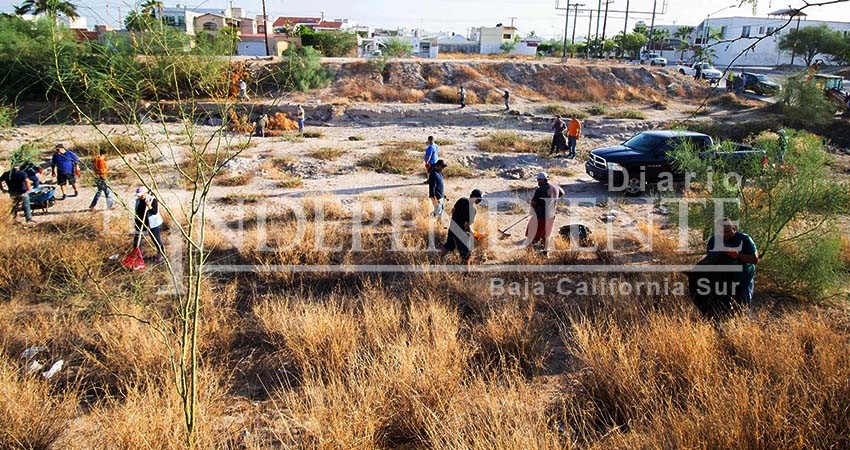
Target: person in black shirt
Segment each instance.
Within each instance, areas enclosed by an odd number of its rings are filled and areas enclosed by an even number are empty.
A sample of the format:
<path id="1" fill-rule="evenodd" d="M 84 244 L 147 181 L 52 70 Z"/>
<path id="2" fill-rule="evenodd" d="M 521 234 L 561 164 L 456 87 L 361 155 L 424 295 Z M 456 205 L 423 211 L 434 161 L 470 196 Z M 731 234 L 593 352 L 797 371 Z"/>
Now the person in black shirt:
<path id="1" fill-rule="evenodd" d="M 154 245 L 158 252 L 158 255 L 155 262 L 159 263 L 163 261 L 164 248 L 161 237 L 161 230 L 162 220 L 158 210 L 158 201 L 155 197 L 151 195 L 145 187 L 139 187 L 136 191 L 135 216 L 134 225 L 135 223 L 134 247 L 139 247 L 144 236 L 148 230 L 154 241 Z"/>
<path id="2" fill-rule="evenodd" d="M 472 231 L 472 225 L 474 222 L 476 213 L 474 205 L 480 203 L 483 197 L 483 193 L 478 189 L 474 189 L 468 198 L 461 198 L 456 201 L 453 207 L 447 240 L 443 247 L 442 255 L 457 250 L 460 255 L 462 260 L 469 266 L 471 261 L 471 251 L 473 247 L 474 237 Z"/>
<path id="3" fill-rule="evenodd" d="M 429 193 L 429 197 L 434 205 L 434 209 L 432 213 L 433 217 L 441 218 L 444 211 L 445 196 L 444 195 L 444 185 L 442 171 L 446 166 L 446 163 L 441 159 L 439 159 L 430 170 L 428 179 Z"/>
<path id="4" fill-rule="evenodd" d="M 32 215 L 30 203 L 29 193 L 33 186 L 31 181 L 26 172 L 17 167 L 13 167 L 10 171 L 4 172 L 0 177 L 0 189 L 4 192 L 8 192 L 15 204 L 20 203 L 24 212 L 26 222 L 32 222 Z"/>

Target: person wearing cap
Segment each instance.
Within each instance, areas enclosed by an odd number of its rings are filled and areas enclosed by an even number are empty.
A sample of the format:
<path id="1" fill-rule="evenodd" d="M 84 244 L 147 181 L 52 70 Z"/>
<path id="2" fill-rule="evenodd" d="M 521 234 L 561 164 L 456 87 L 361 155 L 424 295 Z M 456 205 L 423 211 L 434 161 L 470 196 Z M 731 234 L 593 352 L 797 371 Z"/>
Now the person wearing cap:
<path id="1" fill-rule="evenodd" d="M 436 161 L 434 165 L 430 169 L 428 181 L 429 191 L 429 197 L 434 207 L 432 214 L 433 217 L 441 218 L 444 211 L 444 204 L 445 200 L 444 191 L 444 183 L 442 174 L 442 170 L 446 167 L 446 163 L 441 159 Z"/>
<path id="2" fill-rule="evenodd" d="M 113 201 L 111 197 L 111 192 L 107 184 L 108 168 L 106 162 L 107 149 L 101 149 L 98 156 L 93 159 L 93 170 L 95 177 L 95 185 L 97 190 L 91 202 L 89 209 L 93 212 L 102 194 L 106 197 L 107 208 L 111 210 L 113 207 Z"/>
<path id="3" fill-rule="evenodd" d="M 538 186 L 534 193 L 530 203 L 533 210 L 527 226 L 525 245 L 532 245 L 536 243 L 542 243 L 542 256 L 547 257 L 553 228 L 556 209 L 555 205 L 558 199 L 564 195 L 563 189 L 556 184 L 549 182 L 548 175 L 544 172 L 537 173 Z"/>
<path id="4" fill-rule="evenodd" d="M 754 288 L 755 267 L 760 260 L 755 242 L 750 236 L 738 230 L 737 225 L 728 218 L 722 218 L 717 224 L 715 234 L 707 241 L 707 257 L 715 261 L 724 261 L 730 264 L 741 265 L 741 271 L 734 274 L 734 297 L 738 303 L 749 308 L 753 296 Z M 717 237 L 722 238 L 722 245 L 719 244 Z"/>
<path id="5" fill-rule="evenodd" d="M 302 105 L 299 104 L 298 107 L 297 111 L 297 115 L 298 131 L 302 133 L 304 132 L 305 123 L 305 119 L 306 115 Z"/>
<path id="6" fill-rule="evenodd" d="M 78 189 L 76 179 L 76 175 L 78 172 L 79 158 L 72 152 L 65 149 L 64 145 L 60 143 L 56 145 L 54 154 L 51 161 L 51 175 L 56 177 L 59 186 L 62 193 L 62 199 L 66 199 L 65 185 L 70 184 L 74 191 L 74 196 L 78 196 Z"/>
<path id="7" fill-rule="evenodd" d="M 149 233 L 154 241 L 154 245 L 158 253 L 155 262 L 158 263 L 162 262 L 164 253 L 164 248 L 161 237 L 162 216 L 159 214 L 158 205 L 158 200 L 148 192 L 147 188 L 141 187 L 136 188 L 135 221 L 134 247 L 139 247 L 145 234 Z"/>
<path id="8" fill-rule="evenodd" d="M 780 129 L 776 132 L 779 136 L 778 141 L 779 148 L 777 154 L 777 159 L 779 163 L 783 163 L 786 154 L 788 149 L 788 140 L 785 129 Z"/>
<path id="9" fill-rule="evenodd" d="M 438 147 L 433 136 L 428 136 L 427 140 L 427 144 L 426 148 L 424 152 L 424 161 L 426 172 L 426 177 L 430 178 L 430 174 L 431 168 L 437 161 L 439 159 L 438 154 Z M 424 183 L 428 183 L 427 179 Z"/>
<path id="10" fill-rule="evenodd" d="M 474 205 L 478 204 L 482 201 L 483 195 L 482 191 L 478 189 L 474 189 L 470 194 L 469 198 L 461 198 L 456 201 L 452 209 L 451 218 L 447 239 L 440 254 L 442 255 L 457 250 L 462 260 L 469 266 L 471 262 L 471 252 L 473 248 L 474 238 L 472 228 L 475 219 L 476 211 Z"/>

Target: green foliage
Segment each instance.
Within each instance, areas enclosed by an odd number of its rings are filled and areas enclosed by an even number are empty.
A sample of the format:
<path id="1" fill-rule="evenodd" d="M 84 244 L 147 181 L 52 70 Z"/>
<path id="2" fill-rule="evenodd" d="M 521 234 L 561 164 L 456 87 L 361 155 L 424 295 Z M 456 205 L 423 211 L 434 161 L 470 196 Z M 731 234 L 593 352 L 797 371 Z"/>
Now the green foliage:
<path id="1" fill-rule="evenodd" d="M 614 111 L 607 116 L 607 118 L 622 119 L 627 119 L 646 120 L 646 114 L 641 111 L 633 109 L 625 109 L 623 110 L 618 110 Z"/>
<path id="2" fill-rule="evenodd" d="M 124 21 L 125 28 L 129 31 L 139 31 L 155 29 L 157 22 L 156 18 L 151 14 L 135 10 L 129 12 Z"/>
<path id="3" fill-rule="evenodd" d="M 646 45 L 648 41 L 648 37 L 642 33 L 635 32 L 624 34 L 621 31 L 614 39 L 617 45 L 632 59 L 638 59 L 641 48 Z"/>
<path id="4" fill-rule="evenodd" d="M 590 114 L 584 111 L 579 110 L 575 109 L 569 109 L 561 105 L 553 104 L 543 106 L 542 111 L 549 115 L 557 115 L 565 117 L 574 117 L 580 120 L 586 119 Z"/>
<path id="5" fill-rule="evenodd" d="M 198 33 L 195 39 L 196 46 L 193 50 L 193 54 L 208 55 L 217 55 L 232 56 L 236 55 L 237 50 L 238 36 L 236 30 L 230 27 L 225 27 L 216 32 L 202 32 Z"/>
<path id="6" fill-rule="evenodd" d="M 511 52 L 515 49 L 516 45 L 516 43 L 512 42 L 503 42 L 499 47 L 502 52 L 506 54 Z"/>
<path id="7" fill-rule="evenodd" d="M 9 105 L 0 103 L 0 130 L 12 127 L 15 119 L 17 117 L 18 109 L 13 105 Z"/>
<path id="8" fill-rule="evenodd" d="M 330 57 L 341 57 L 350 56 L 357 46 L 357 36 L 353 33 L 335 31 L 329 32 L 314 32 L 308 28 L 304 27 L 299 30 L 302 42 L 302 45 L 306 47 L 312 47 L 319 51 L 323 56 Z"/>
<path id="9" fill-rule="evenodd" d="M 298 48 L 290 47 L 283 53 L 283 61 L 280 67 L 280 71 L 274 73 L 277 82 L 282 89 L 291 91 L 296 90 L 303 92 L 313 88 L 324 87 L 330 80 L 330 75 L 326 69 L 320 64 L 320 53 L 311 47 L 306 47 Z"/>
<path id="10" fill-rule="evenodd" d="M 383 54 L 389 57 L 409 57 L 413 52 L 413 46 L 406 40 L 400 37 L 390 37 L 382 42 L 384 45 L 383 50 Z"/>
<path id="11" fill-rule="evenodd" d="M 26 143 L 21 145 L 16 149 L 12 150 L 10 157 L 10 167 L 19 167 L 23 164 L 27 163 L 40 164 L 41 157 L 40 150 L 36 144 Z"/>
<path id="12" fill-rule="evenodd" d="M 49 17 L 55 18 L 59 15 L 74 19 L 79 17 L 76 7 L 73 3 L 62 0 L 24 0 L 21 5 L 15 7 L 15 14 L 18 15 L 30 14 L 35 15 L 45 14 Z"/>
<path id="13" fill-rule="evenodd" d="M 604 115 L 608 113 L 608 111 L 606 107 L 602 105 L 593 105 L 587 109 L 587 112 L 591 115 L 596 116 L 600 115 Z"/>
<path id="14" fill-rule="evenodd" d="M 783 110 L 787 120 L 793 123 L 806 123 L 814 125 L 822 125 L 828 123 L 835 113 L 836 107 L 824 94 L 822 90 L 813 85 L 809 85 L 799 78 L 789 78 L 783 87 L 780 98 Z"/>
<path id="15" fill-rule="evenodd" d="M 790 51 L 796 48 L 795 52 L 803 57 L 807 66 L 812 64 L 817 54 L 840 55 L 845 49 L 846 44 L 842 33 L 831 29 L 825 25 L 819 26 L 809 26 L 798 29 L 794 29 L 785 34 L 781 35 L 778 46 L 781 50 Z"/>
<path id="16" fill-rule="evenodd" d="M 701 195 L 706 201 L 689 203 L 688 223 L 706 238 L 712 233 L 716 218 L 715 209 L 721 199 L 737 199 L 737 203 L 725 203 L 722 210 L 724 215 L 740 221 L 741 230 L 751 235 L 757 244 L 762 262 L 758 267 L 780 288 L 798 296 L 814 299 L 822 298 L 842 280 L 839 254 L 840 250 L 835 231 L 838 217 L 850 211 L 850 186 L 830 175 L 828 164 L 830 157 L 819 137 L 807 133 L 788 131 L 789 149 L 782 164 L 777 161 L 779 147 L 775 133 L 765 133 L 755 138 L 755 144 L 766 150 L 770 164 L 764 169 L 758 156 L 733 164 L 731 159 L 698 157 L 696 151 L 685 146 L 674 151 L 672 155 L 677 167 L 692 176 Z M 721 175 L 730 172 L 740 175 L 741 182 Z"/>

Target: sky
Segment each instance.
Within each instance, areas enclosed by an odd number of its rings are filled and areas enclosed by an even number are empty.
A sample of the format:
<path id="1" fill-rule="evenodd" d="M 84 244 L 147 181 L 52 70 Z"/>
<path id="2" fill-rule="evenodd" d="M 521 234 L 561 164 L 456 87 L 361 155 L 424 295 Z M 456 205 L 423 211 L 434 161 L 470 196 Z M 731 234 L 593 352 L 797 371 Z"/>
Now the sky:
<path id="1" fill-rule="evenodd" d="M 324 12 L 326 19 L 347 18 L 367 26 L 394 29 L 400 27 L 425 29 L 431 32 L 445 31 L 466 35 L 469 27 L 514 23 L 522 36 L 532 31 L 543 38 L 562 38 L 564 30 L 563 10 L 555 10 L 557 1 L 562 9 L 566 6 L 568 0 L 424 0 L 414 1 L 384 0 L 314 0 L 298 2 L 275 0 L 267 0 L 268 15 L 273 18 L 283 15 L 292 16 L 319 16 Z M 791 7 L 799 7 L 804 3 L 799 0 L 758 0 L 755 15 L 751 3 L 740 7 L 731 0 L 657 0 L 656 24 L 697 25 L 709 15 L 713 17 L 749 16 L 764 17 L 768 12 Z M 107 23 L 117 27 L 120 19 L 135 7 L 133 0 L 70 0 L 76 4 L 81 15 L 87 17 L 89 28 L 96 24 Z M 850 22 L 850 0 L 841 4 L 808 8 L 806 12 L 811 20 L 824 20 Z M 164 0 L 166 6 L 174 6 L 182 1 L 190 8 L 227 8 L 229 0 Z M 261 0 L 231 0 L 234 7 L 241 7 L 251 17 L 262 12 Z M 623 13 L 608 13 L 608 36 L 623 30 L 624 18 Z M 654 0 L 629 0 L 629 10 L 651 12 Z M 584 37 L 588 28 L 588 15 L 580 11 L 576 27 L 576 36 Z M 629 30 L 640 19 L 650 24 L 650 14 L 629 13 Z M 10 12 L 22 0 L 0 0 L 0 11 Z M 626 9 L 626 0 L 611 0 L 610 11 Z M 601 0 L 570 0 L 574 4 L 579 1 L 588 4 L 585 8 L 595 8 Z M 573 19 L 571 15 L 567 33 L 572 34 Z M 592 26 L 595 34 L 595 17 Z"/>

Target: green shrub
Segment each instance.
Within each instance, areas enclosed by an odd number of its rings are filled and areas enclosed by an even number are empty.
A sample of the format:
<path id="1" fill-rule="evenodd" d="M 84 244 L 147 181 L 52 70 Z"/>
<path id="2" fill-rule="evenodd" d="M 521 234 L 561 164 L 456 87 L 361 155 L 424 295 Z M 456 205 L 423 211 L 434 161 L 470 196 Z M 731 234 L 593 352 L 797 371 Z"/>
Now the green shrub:
<path id="1" fill-rule="evenodd" d="M 608 113 L 608 112 L 607 108 L 601 105 L 593 105 L 587 109 L 588 114 L 595 116 L 604 115 Z"/>
<path id="2" fill-rule="evenodd" d="M 575 117 L 576 119 L 583 120 L 591 115 L 587 112 L 575 109 L 569 109 L 561 105 L 553 104 L 543 106 L 542 111 L 545 113 L 553 116 L 558 115 L 564 117 Z"/>
<path id="3" fill-rule="evenodd" d="M 324 56 L 329 57 L 341 57 L 352 56 L 357 46 L 357 36 L 353 33 L 336 31 L 324 32 L 313 32 L 308 29 L 303 27 L 304 31 L 300 33 L 301 40 L 303 47 L 313 47 Z"/>
<path id="4" fill-rule="evenodd" d="M 413 52 L 413 46 L 406 40 L 400 37 L 390 37 L 384 41 L 384 47 L 383 52 L 386 56 L 393 57 L 409 57 Z"/>
<path id="5" fill-rule="evenodd" d="M 636 110 L 632 109 L 626 109 L 624 110 L 618 110 L 611 113 L 606 116 L 607 118 L 618 119 L 627 119 L 646 120 L 646 114 L 641 111 Z"/>
<path id="6" fill-rule="evenodd" d="M 321 64 L 319 51 L 311 47 L 290 47 L 283 53 L 283 61 L 279 67 L 279 71 L 272 72 L 275 81 L 281 89 L 292 91 L 296 90 L 304 92 L 310 89 L 325 87 L 330 81 L 330 73 Z"/>
<path id="7" fill-rule="evenodd" d="M 12 151 L 10 157 L 10 166 L 19 166 L 25 163 L 39 164 L 41 160 L 41 152 L 36 144 L 25 143 Z"/>
<path id="8" fill-rule="evenodd" d="M 15 119 L 17 116 L 18 110 L 15 106 L 6 104 L 0 103 L 0 129 L 12 128 Z"/>
<path id="9" fill-rule="evenodd" d="M 305 131 L 299 134 L 301 136 L 305 138 L 320 138 L 324 136 L 325 135 L 321 132 L 317 131 Z"/>
<path id="10" fill-rule="evenodd" d="M 447 178 L 474 178 L 475 176 L 474 172 L 468 167 L 457 164 L 450 164 L 442 170 L 442 174 Z"/>
<path id="11" fill-rule="evenodd" d="M 795 124 L 801 124 L 824 125 L 832 119 L 836 110 L 836 106 L 824 94 L 822 90 L 813 85 L 808 85 L 802 80 L 798 78 L 789 78 L 783 88 L 780 97 L 784 115 L 789 122 Z"/>

